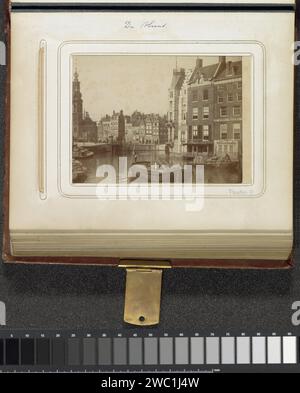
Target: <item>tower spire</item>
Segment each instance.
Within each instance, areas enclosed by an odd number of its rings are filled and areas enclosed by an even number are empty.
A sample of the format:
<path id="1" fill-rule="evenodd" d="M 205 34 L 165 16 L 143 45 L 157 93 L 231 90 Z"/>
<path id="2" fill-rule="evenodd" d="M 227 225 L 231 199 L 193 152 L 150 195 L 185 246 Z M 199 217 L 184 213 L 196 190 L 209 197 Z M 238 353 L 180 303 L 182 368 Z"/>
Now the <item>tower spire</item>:
<path id="1" fill-rule="evenodd" d="M 74 66 L 75 70 L 74 75 L 74 81 L 78 81 L 79 79 L 79 77 L 77 65 L 77 59 L 75 56 L 74 62 Z"/>

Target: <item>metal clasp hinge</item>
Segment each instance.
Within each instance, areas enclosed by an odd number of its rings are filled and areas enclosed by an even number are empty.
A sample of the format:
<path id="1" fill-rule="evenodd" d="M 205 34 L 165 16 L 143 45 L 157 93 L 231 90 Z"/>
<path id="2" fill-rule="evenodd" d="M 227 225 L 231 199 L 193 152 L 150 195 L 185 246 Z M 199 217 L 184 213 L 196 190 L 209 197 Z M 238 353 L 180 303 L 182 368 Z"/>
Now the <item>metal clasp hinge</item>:
<path id="1" fill-rule="evenodd" d="M 119 267 L 126 268 L 126 287 L 125 296 L 124 321 L 130 324 L 141 326 L 147 326 L 159 324 L 160 314 L 162 277 L 163 269 L 172 267 L 168 261 L 148 261 L 128 260 L 126 261 L 122 261 Z"/>

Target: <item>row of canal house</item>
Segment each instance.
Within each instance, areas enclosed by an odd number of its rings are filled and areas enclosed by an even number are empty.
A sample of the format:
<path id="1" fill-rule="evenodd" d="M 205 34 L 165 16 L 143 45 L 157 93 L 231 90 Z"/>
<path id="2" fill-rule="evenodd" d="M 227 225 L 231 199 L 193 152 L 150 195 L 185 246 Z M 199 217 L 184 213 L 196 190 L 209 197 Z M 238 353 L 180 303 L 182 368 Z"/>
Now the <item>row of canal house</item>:
<path id="1" fill-rule="evenodd" d="M 173 147 L 174 152 L 182 153 L 223 156 L 227 154 L 233 159 L 237 159 L 241 157 L 242 139 L 242 61 L 226 61 L 226 57 L 220 56 L 218 62 L 214 64 L 203 66 L 203 59 L 197 59 L 194 70 L 174 70 L 172 82 L 169 92 L 168 131 L 168 141 Z"/>

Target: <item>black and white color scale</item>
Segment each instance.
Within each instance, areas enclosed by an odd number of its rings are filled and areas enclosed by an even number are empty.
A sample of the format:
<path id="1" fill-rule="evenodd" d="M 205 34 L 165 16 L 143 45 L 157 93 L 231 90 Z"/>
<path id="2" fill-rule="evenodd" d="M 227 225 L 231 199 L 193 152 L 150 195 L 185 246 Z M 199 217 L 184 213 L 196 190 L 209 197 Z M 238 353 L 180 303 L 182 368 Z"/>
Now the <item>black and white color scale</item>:
<path id="1" fill-rule="evenodd" d="M 12 331 L 0 329 L 0 371 L 45 370 L 53 371 L 62 370 L 82 370 L 93 371 L 130 370 L 131 366 L 136 370 L 158 369 L 163 371 L 172 370 L 226 371 L 226 367 L 235 368 L 244 367 L 299 366 L 300 370 L 299 347 L 299 337 L 291 333 L 280 335 L 273 333 L 269 335 L 260 333 L 251 335 L 244 333 L 238 335 L 222 334 L 217 335 L 212 333 L 208 335 L 197 333 L 186 334 L 180 333 L 165 333 L 160 336 L 148 331 L 142 334 L 134 332 L 123 334 L 117 332 L 47 331 Z"/>

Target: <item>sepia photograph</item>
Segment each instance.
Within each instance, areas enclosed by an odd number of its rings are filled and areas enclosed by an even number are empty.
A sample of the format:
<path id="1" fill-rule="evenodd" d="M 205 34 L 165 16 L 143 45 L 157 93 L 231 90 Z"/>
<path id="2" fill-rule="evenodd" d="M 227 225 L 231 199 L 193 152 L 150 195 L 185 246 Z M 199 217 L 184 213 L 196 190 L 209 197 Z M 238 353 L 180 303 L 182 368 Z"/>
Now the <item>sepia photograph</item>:
<path id="1" fill-rule="evenodd" d="M 232 184 L 243 183 L 243 57 L 233 56 L 109 55 L 72 55 L 72 180 L 74 184 L 86 183 L 93 184 L 98 183 L 97 169 L 102 165 L 112 165 L 118 175 L 120 159 L 126 158 L 128 168 L 135 165 L 146 167 L 148 175 L 145 181 L 151 182 L 151 175 L 156 174 L 156 181 L 161 182 L 164 173 L 170 173 L 170 183 L 182 181 L 184 169 L 188 164 L 192 169 L 192 182 L 195 182 L 195 169 L 199 164 L 204 166 L 204 184 Z M 120 182 L 131 182 L 135 180 L 135 175 L 126 179 L 118 178 Z"/>

